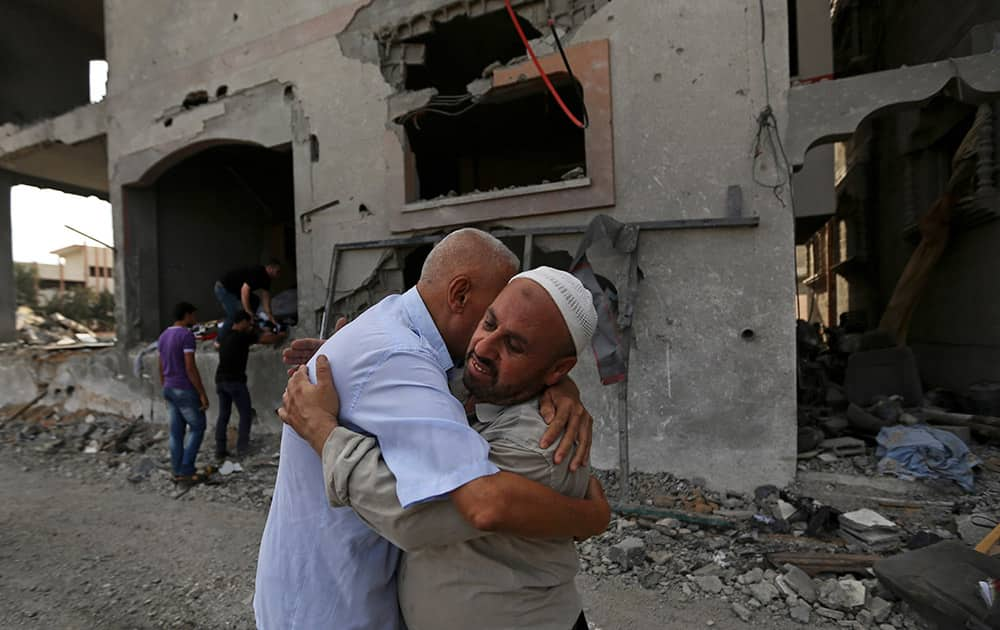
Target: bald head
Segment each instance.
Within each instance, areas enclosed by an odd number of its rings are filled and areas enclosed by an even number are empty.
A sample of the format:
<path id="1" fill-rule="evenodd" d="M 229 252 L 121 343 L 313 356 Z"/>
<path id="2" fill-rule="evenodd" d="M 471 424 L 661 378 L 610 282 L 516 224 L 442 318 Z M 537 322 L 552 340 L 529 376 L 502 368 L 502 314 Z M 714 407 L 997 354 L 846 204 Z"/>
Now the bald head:
<path id="1" fill-rule="evenodd" d="M 495 273 L 506 274 L 508 279 L 516 272 L 520 265 L 518 258 L 498 239 L 486 232 L 473 228 L 463 228 L 449 234 L 434 247 L 424 262 L 419 282 L 427 286 L 448 282 L 457 271 L 464 272 L 474 270 L 490 274 Z"/>
<path id="2" fill-rule="evenodd" d="M 481 230 L 466 228 L 449 234 L 433 248 L 425 261 L 417 289 L 453 357 L 458 358 L 463 356 L 473 332 L 488 306 L 519 268 L 518 258 L 498 239 Z"/>

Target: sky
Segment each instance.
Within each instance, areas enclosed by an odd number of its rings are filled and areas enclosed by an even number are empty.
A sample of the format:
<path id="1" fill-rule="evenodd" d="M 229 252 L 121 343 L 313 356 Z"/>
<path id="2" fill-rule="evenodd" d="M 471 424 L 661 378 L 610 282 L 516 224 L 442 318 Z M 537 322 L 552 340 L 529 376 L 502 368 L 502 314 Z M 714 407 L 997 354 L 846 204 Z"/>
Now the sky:
<path id="1" fill-rule="evenodd" d="M 49 252 L 71 245 L 80 244 L 98 245 L 99 244 L 67 229 L 63 226 L 69 225 L 113 246 L 112 221 L 110 204 L 95 197 L 83 197 L 49 189 L 41 189 L 20 184 L 11 189 L 11 211 L 13 259 L 19 262 L 31 262 L 58 263 L 58 257 Z M 105 97 L 108 72 L 107 61 L 95 60 L 90 62 L 90 102 L 98 102 Z"/>
<path id="2" fill-rule="evenodd" d="M 110 245 L 114 245 L 110 203 L 97 198 L 73 195 L 50 189 L 41 189 L 24 185 L 11 187 L 11 211 L 13 260 L 20 262 L 58 263 L 58 257 L 49 252 L 74 244 L 99 245 L 63 227 L 69 225 Z"/>

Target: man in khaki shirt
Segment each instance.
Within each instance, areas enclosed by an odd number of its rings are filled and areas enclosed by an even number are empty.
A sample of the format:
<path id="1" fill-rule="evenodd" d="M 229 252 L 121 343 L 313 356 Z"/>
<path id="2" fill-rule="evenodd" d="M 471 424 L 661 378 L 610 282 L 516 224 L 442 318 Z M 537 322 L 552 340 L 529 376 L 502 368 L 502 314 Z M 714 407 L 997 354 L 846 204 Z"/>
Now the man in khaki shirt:
<path id="1" fill-rule="evenodd" d="M 477 530 L 458 514 L 450 501 L 431 501 L 403 510 L 397 497 L 395 479 L 383 461 L 377 441 L 337 425 L 323 445 L 323 467 L 330 504 L 352 507 L 375 531 L 405 551 L 398 576 L 400 605 L 409 630 L 445 630 L 529 628 L 560 630 L 587 628 L 574 582 L 578 562 L 572 540 L 539 540 Z M 537 443 L 547 427 L 538 412 L 537 396 L 546 387 L 558 381 L 575 365 L 578 354 L 588 347 L 597 319 L 590 293 L 571 274 L 542 267 L 515 277 L 491 305 L 470 342 L 463 381 L 476 405 L 477 421 L 472 425 L 490 445 L 490 459 L 499 469 L 522 475 L 574 498 L 601 491 L 584 468 L 571 473 L 567 459 L 556 465 L 552 448 L 542 449 Z"/>

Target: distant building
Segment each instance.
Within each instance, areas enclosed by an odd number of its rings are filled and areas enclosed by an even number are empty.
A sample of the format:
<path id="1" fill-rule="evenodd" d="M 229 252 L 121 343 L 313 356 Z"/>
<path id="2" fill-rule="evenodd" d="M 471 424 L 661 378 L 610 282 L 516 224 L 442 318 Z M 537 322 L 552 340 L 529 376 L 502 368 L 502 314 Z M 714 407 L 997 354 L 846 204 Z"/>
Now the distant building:
<path id="1" fill-rule="evenodd" d="M 46 301 L 59 294 L 74 287 L 86 287 L 98 292 L 114 292 L 113 266 L 114 262 L 114 253 L 111 249 L 101 246 L 73 245 L 50 252 L 60 257 L 60 264 L 34 263 L 37 274 L 39 295 Z"/>

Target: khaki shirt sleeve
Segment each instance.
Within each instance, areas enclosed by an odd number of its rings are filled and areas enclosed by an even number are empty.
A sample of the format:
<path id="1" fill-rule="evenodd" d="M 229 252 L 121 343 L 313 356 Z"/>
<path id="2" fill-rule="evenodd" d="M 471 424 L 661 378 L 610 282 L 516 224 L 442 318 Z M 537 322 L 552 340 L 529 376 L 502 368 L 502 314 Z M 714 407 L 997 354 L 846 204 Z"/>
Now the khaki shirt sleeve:
<path id="1" fill-rule="evenodd" d="M 395 477 L 384 462 L 376 439 L 358 434 L 338 425 L 324 445 L 322 458 L 325 484 L 328 498 L 332 507 L 351 507 L 372 529 L 405 552 L 425 547 L 455 544 L 491 534 L 475 529 L 463 519 L 448 499 L 431 501 L 403 509 L 397 497 Z"/>

